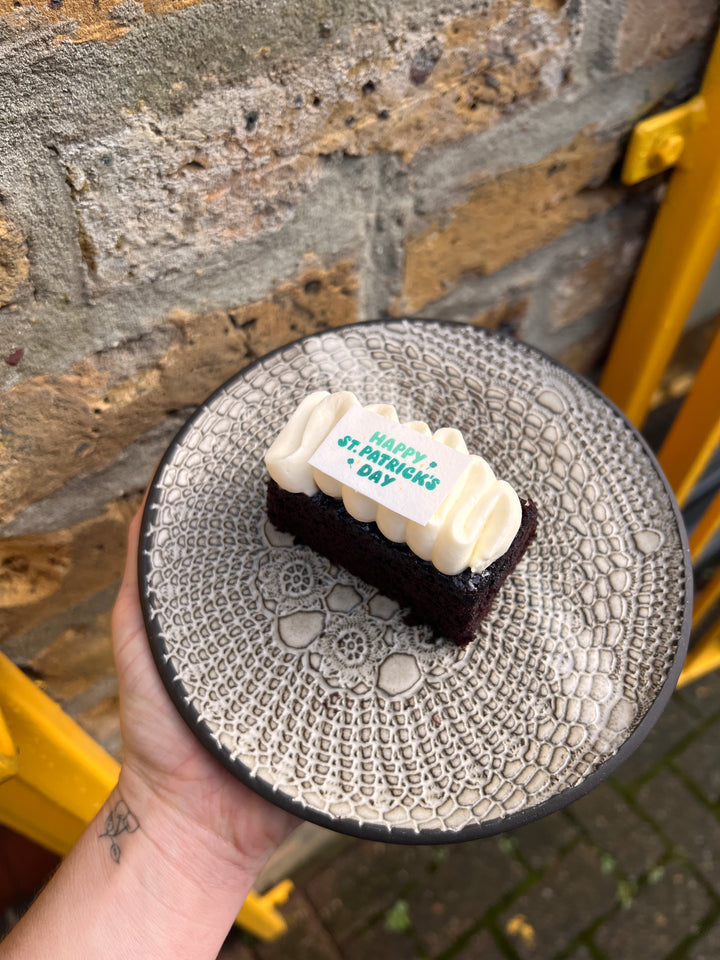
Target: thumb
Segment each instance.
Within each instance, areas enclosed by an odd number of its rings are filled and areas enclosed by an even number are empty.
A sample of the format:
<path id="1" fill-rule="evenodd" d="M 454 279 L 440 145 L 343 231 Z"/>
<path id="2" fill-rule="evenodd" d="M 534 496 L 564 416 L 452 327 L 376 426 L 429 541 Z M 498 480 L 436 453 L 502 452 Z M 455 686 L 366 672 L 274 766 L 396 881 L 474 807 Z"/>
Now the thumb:
<path id="1" fill-rule="evenodd" d="M 127 553 L 123 577 L 112 615 L 112 631 L 116 646 L 129 636 L 145 630 L 144 621 L 140 604 L 138 581 L 138 548 L 142 516 L 145 499 L 133 518 L 128 528 Z"/>

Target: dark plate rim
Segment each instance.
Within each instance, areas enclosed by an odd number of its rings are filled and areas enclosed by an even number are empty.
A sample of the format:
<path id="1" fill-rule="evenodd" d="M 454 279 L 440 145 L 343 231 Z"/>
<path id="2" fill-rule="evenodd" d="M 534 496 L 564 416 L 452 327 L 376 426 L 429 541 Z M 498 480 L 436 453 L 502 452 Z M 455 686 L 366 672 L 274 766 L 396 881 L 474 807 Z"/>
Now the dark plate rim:
<path id="1" fill-rule="evenodd" d="M 280 346 L 253 361 L 222 384 L 201 403 L 173 439 L 157 465 L 147 493 L 142 519 L 138 555 L 138 573 L 141 605 L 150 647 L 158 672 L 172 702 L 193 734 L 218 761 L 241 782 L 265 799 L 303 819 L 329 829 L 361 839 L 406 844 L 446 844 L 485 838 L 515 829 L 562 809 L 588 793 L 603 782 L 637 750 L 659 718 L 673 693 L 685 659 L 690 638 L 693 595 L 692 565 L 685 526 L 674 493 L 647 441 L 619 407 L 586 378 L 565 366 L 536 347 L 503 334 L 455 320 L 401 317 L 360 321 L 312 333 Z M 345 818 L 335 818 L 311 808 L 255 775 L 239 760 L 233 760 L 219 743 L 189 698 L 181 678 L 171 670 L 166 647 L 150 611 L 145 585 L 150 572 L 150 564 L 147 552 L 151 514 L 158 506 L 158 480 L 165 466 L 205 408 L 237 381 L 245 378 L 252 369 L 277 354 L 306 341 L 361 327 L 385 328 L 403 323 L 463 327 L 480 338 L 506 339 L 519 349 L 540 357 L 573 379 L 603 402 L 634 434 L 663 485 L 673 512 L 681 542 L 685 565 L 685 603 L 678 645 L 667 677 L 648 710 L 618 750 L 578 784 L 567 788 L 538 804 L 500 818 L 468 824 L 458 830 L 414 830 L 379 824 L 368 824 Z"/>

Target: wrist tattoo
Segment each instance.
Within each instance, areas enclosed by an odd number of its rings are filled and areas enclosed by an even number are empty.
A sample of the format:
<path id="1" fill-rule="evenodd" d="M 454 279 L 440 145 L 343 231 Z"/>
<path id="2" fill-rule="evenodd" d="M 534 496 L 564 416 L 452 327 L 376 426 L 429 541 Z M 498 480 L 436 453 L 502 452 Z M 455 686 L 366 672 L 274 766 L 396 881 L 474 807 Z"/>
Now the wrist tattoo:
<path id="1" fill-rule="evenodd" d="M 111 810 L 105 821 L 105 831 L 98 836 L 102 839 L 106 837 L 110 839 L 110 853 L 114 862 L 119 863 L 121 856 L 121 849 L 115 838 L 124 833 L 132 833 L 139 829 L 140 824 L 135 816 L 129 809 L 124 801 L 120 799 Z"/>

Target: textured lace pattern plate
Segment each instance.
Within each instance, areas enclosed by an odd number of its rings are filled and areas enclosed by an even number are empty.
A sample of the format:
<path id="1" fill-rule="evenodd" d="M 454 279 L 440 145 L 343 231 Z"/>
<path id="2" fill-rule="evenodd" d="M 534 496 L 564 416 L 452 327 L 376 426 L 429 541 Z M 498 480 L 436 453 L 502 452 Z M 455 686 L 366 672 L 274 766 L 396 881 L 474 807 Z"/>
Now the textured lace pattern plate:
<path id="1" fill-rule="evenodd" d="M 632 427 L 590 387 L 537 352 L 477 328 L 426 321 L 393 321 L 357 325 L 313 336 L 270 354 L 226 384 L 202 406 L 171 446 L 156 474 L 144 518 L 140 563 L 144 610 L 156 663 L 175 702 L 192 729 L 229 769 L 259 792 L 308 819 L 357 835 L 412 842 L 430 842 L 481 836 L 514 826 L 572 800 L 609 772 L 646 734 L 674 686 L 688 639 L 689 563 L 676 507 L 654 460 Z M 475 641 L 462 650 L 404 622 L 404 611 L 367 585 L 271 527 L 265 515 L 265 449 L 302 397 L 313 389 L 352 389 L 362 402 L 391 401 L 402 419 L 425 419 L 431 427 L 459 426 L 471 451 L 486 455 L 498 474 L 539 505 L 538 537 L 505 585 Z"/>

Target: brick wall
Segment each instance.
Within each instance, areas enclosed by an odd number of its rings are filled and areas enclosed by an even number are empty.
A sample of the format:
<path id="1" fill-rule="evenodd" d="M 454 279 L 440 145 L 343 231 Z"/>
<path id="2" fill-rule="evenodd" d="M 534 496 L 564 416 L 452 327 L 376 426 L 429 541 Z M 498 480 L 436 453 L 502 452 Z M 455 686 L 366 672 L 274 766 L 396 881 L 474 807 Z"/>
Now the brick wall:
<path id="1" fill-rule="evenodd" d="M 119 751 L 108 614 L 121 570 L 126 527 L 159 455 L 195 405 L 252 358 L 308 332 L 374 316 L 418 315 L 455 318 L 508 331 L 590 374 L 603 357 L 656 208 L 663 182 L 631 190 L 620 186 L 616 167 L 634 122 L 695 92 L 716 23 L 716 0 L 592 0 L 459 0 L 439 5 L 408 1 L 370 5 L 319 0 L 257 4 L 244 0 L 0 0 L 0 533 L 0 649 L 19 663 L 111 750 Z"/>

